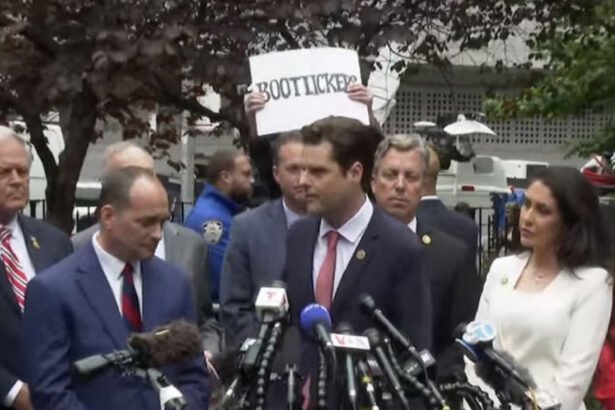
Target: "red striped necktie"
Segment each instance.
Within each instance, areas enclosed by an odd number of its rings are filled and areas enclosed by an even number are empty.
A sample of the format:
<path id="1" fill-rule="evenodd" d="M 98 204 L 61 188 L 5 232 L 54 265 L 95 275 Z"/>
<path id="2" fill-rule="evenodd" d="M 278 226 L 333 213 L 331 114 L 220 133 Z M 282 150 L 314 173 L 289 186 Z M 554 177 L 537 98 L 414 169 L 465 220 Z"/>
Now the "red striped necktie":
<path id="1" fill-rule="evenodd" d="M 0 255 L 5 268 L 6 274 L 15 295 L 17 302 L 23 313 L 25 302 L 25 295 L 28 279 L 18 258 L 10 244 L 12 233 L 11 229 L 1 225 L 0 230 Z"/>
<path id="2" fill-rule="evenodd" d="M 139 306 L 138 296 L 134 284 L 134 269 L 131 263 L 126 263 L 126 264 L 122 272 L 122 279 L 123 277 L 122 285 L 121 304 L 122 314 L 129 328 L 132 332 L 142 332 L 142 321 Z"/>

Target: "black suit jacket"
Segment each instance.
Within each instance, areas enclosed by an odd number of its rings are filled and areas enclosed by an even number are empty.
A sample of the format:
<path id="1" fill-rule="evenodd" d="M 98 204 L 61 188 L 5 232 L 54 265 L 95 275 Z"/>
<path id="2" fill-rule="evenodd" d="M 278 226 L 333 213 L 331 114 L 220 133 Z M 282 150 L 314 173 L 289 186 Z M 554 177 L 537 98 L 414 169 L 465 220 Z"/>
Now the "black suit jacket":
<path id="1" fill-rule="evenodd" d="M 428 278 L 422 268 L 422 248 L 416 236 L 405 226 L 374 206 L 374 212 L 337 289 L 330 313 L 334 327 L 341 322 L 349 322 L 357 333 L 375 325 L 371 318 L 360 312 L 358 298 L 361 293 L 369 293 L 383 312 L 419 349 L 431 347 L 431 304 Z M 283 279 L 286 283 L 290 306 L 291 325 L 299 325 L 301 312 L 305 306 L 315 302 L 314 285 L 312 277 L 313 255 L 321 219 L 312 217 L 296 222 L 289 230 L 287 238 L 287 251 Z M 317 347 L 310 339 L 304 336 L 302 346 L 302 358 L 301 373 L 315 377 L 318 363 Z M 329 409 L 340 409 L 339 389 L 331 388 L 329 392 Z M 362 257 L 357 257 L 361 250 Z"/>
<path id="2" fill-rule="evenodd" d="M 25 364 L 22 348 L 23 344 L 22 325 L 22 314 L 16 300 L 4 268 L 4 264 L 0 263 L 0 409 L 7 409 L 1 404 L 17 380 L 25 380 Z M 72 245 L 68 236 L 60 230 L 41 221 L 20 215 L 17 220 L 23 232 L 26 247 L 36 274 L 54 264 L 72 252 Z"/>
<path id="3" fill-rule="evenodd" d="M 475 315 L 482 287 L 475 268 L 475 256 L 462 241 L 437 229 L 425 225 L 421 220 L 417 218 L 417 233 L 424 247 L 424 269 L 430 280 L 431 290 L 433 322 L 432 347 L 432 353 L 436 359 L 438 379 L 447 380 L 464 369 L 463 357 L 454 346 L 454 332 L 459 324 L 471 321 Z"/>
<path id="4" fill-rule="evenodd" d="M 449 209 L 438 199 L 425 199 L 420 201 L 417 211 L 417 219 L 421 221 L 428 229 L 436 228 L 463 241 L 476 259 L 477 253 L 477 248 L 479 236 L 478 227 L 474 221 L 467 217 Z"/>

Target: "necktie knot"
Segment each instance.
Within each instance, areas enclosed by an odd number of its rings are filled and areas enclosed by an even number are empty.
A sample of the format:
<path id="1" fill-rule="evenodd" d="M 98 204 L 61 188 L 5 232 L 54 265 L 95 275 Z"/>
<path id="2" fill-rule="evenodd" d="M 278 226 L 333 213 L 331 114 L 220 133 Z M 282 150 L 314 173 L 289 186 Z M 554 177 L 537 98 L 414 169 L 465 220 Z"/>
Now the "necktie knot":
<path id="1" fill-rule="evenodd" d="M 131 264 L 127 262 L 124 267 L 121 274 L 124 277 L 132 278 L 134 272 L 134 268 Z"/>
<path id="2" fill-rule="evenodd" d="M 12 230 L 9 228 L 5 226 L 0 226 L 0 241 L 4 242 L 5 241 L 11 238 L 12 234 Z"/>
<path id="3" fill-rule="evenodd" d="M 330 249 L 336 249 L 337 244 L 339 240 L 340 236 L 339 232 L 335 231 L 336 230 L 331 230 L 325 235 L 327 240 L 327 248 Z"/>

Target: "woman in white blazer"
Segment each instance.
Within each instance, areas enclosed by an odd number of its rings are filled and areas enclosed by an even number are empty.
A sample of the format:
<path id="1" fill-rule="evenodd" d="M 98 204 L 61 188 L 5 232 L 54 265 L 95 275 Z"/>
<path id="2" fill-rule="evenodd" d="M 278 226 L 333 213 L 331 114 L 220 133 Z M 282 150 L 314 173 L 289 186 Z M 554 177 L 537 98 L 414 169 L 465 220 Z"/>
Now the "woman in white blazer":
<path id="1" fill-rule="evenodd" d="M 583 399 L 590 385 L 609 323 L 612 301 L 612 289 L 608 270 L 611 249 L 608 232 L 601 214 L 598 198 L 592 186 L 577 169 L 566 167 L 549 167 L 537 174 L 528 188 L 520 217 L 521 244 L 528 250 L 521 254 L 499 258 L 494 261 L 487 276 L 475 319 L 490 322 L 496 326 L 497 336 L 494 342 L 494 349 L 506 351 L 531 373 L 539 389 L 548 391 L 562 403 L 562 410 L 584 409 Z M 470 365 L 467 374 L 471 381 L 479 383 Z"/>

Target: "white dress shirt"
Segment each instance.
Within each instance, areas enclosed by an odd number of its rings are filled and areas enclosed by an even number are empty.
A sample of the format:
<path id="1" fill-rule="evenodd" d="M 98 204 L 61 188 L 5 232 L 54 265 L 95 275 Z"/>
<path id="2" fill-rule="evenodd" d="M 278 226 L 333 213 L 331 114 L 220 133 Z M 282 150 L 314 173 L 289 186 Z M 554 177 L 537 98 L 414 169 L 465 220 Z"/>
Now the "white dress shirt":
<path id="1" fill-rule="evenodd" d="M 166 260 L 165 244 L 164 237 L 164 229 L 162 232 L 161 238 L 156 247 L 154 255 L 159 258 L 163 260 Z"/>
<path id="2" fill-rule="evenodd" d="M 303 217 L 303 216 L 293 211 L 287 206 L 286 202 L 282 199 L 283 208 L 286 220 L 287 229 L 288 228 L 295 222 Z"/>
<path id="3" fill-rule="evenodd" d="M 36 273 L 28 252 L 25 240 L 36 240 L 32 238 L 25 238 L 21 228 L 16 217 L 5 227 L 11 230 L 11 237 L 9 241 L 11 248 L 18 258 L 24 273 L 26 274 L 28 281 L 34 277 Z M 3 405 L 7 407 L 11 407 L 23 385 L 23 381 L 17 381 L 9 391 L 3 401 Z"/>
<path id="4" fill-rule="evenodd" d="M 357 213 L 341 227 L 337 231 L 340 236 L 337 244 L 333 294 L 334 296 L 344 273 L 373 215 L 373 206 L 366 196 L 365 201 Z M 327 251 L 327 241 L 326 234 L 335 229 L 327 222 L 321 218 L 320 228 L 313 256 L 313 279 L 314 291 L 316 288 L 317 280 L 320 269 L 325 259 Z"/>
<path id="5" fill-rule="evenodd" d="M 121 308 L 122 286 L 123 279 L 122 275 L 126 262 L 119 259 L 112 255 L 102 248 L 98 241 L 99 235 L 98 231 L 92 238 L 94 249 L 102 269 L 111 289 L 120 313 L 122 314 Z M 138 297 L 139 309 L 142 315 L 142 283 L 141 266 L 140 262 L 132 262 L 134 270 L 133 274 L 134 282 L 134 286 Z"/>
<path id="6" fill-rule="evenodd" d="M 583 399 L 590 385 L 608 327 L 611 313 L 612 291 L 607 271 L 597 267 L 585 267 L 574 269 L 574 275 L 568 270 L 561 271 L 541 292 L 528 292 L 514 289 L 530 256 L 530 252 L 522 254 L 499 258 L 494 261 L 488 274 L 481 297 L 476 319 L 490 322 L 496 326 L 497 332 L 493 347 L 507 352 L 529 370 L 539 389 L 545 390 L 556 396 L 562 405 L 561 410 L 573 410 L 584 409 Z M 471 383 L 478 385 L 493 394 L 493 390 L 486 386 L 475 374 L 473 366 L 466 360 L 468 378 Z"/>
<path id="7" fill-rule="evenodd" d="M 408 226 L 412 232 L 416 233 L 417 227 L 417 219 L 415 216 L 410 222 L 408 225 Z"/>

